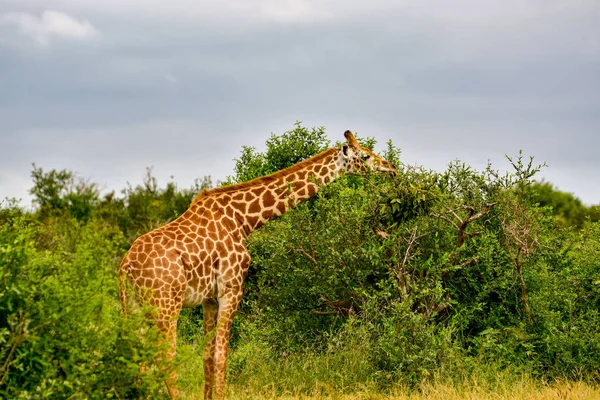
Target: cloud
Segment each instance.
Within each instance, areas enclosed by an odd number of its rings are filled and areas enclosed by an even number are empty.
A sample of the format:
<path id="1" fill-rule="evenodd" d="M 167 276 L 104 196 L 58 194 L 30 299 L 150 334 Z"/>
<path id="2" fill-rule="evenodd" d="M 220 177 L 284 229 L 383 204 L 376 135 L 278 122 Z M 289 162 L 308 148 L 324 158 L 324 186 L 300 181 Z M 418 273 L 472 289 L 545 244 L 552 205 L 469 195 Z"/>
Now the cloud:
<path id="1" fill-rule="evenodd" d="M 0 147 L 0 162 L 7 162 L 0 169 L 0 202 L 6 197 L 24 198 L 24 206 L 32 199 L 28 192 L 32 185 L 30 175 L 33 162 L 47 171 L 66 169 L 76 172 L 80 176 L 98 184 L 103 192 L 124 189 L 129 181 L 134 186 L 140 183 L 146 167 L 153 167 L 153 174 L 162 185 L 173 177 L 180 188 L 191 187 L 195 179 L 210 175 L 215 181 L 224 179 L 233 169 L 233 158 L 238 156 L 241 146 L 235 141 L 240 132 L 231 131 L 215 133 L 213 127 L 194 120 L 164 120 L 130 125 L 103 125 L 91 128 L 65 129 L 53 129 L 43 128 L 21 131 L 17 134 L 2 136 L 2 142 L 8 146 Z M 260 136 L 259 143 L 264 140 Z"/>
<path id="2" fill-rule="evenodd" d="M 164 79 L 168 81 L 169 82 L 174 83 L 178 83 L 179 81 L 175 76 L 169 73 L 168 73 L 164 75 Z"/>
<path id="3" fill-rule="evenodd" d="M 64 38 L 80 40 L 85 40 L 99 35 L 100 32 L 87 20 L 83 20 L 79 21 L 67 14 L 57 11 L 47 10 L 42 13 L 40 17 L 29 13 L 19 12 L 9 12 L 0 14 L 0 25 L 6 25 L 16 27 L 21 35 L 32 39 L 41 45 L 47 46 L 53 38 Z"/>
<path id="4" fill-rule="evenodd" d="M 520 149 L 551 165 L 543 174 L 560 188 L 572 191 L 591 204 L 600 202 L 600 189 L 592 177 L 600 168 L 594 152 L 600 144 L 597 128 L 600 123 L 600 33 L 598 0 L 532 0 L 528 1 L 434 0 L 423 2 L 404 0 L 324 0 L 172 0 L 146 0 L 141 14 L 138 0 L 0 0 L 0 92 L 1 139 L 16 142 L 0 150 L 0 171 L 16 171 L 16 162 L 26 183 L 31 160 L 46 168 L 73 168 L 110 188 L 122 188 L 126 180 L 137 181 L 146 165 L 155 165 L 157 174 L 174 175 L 179 183 L 209 173 L 218 178 L 229 174 L 242 145 L 262 146 L 269 132 L 283 132 L 298 118 L 307 126 L 325 125 L 335 141 L 346 128 L 376 137 L 381 144 L 391 137 L 403 150 L 404 160 L 440 170 L 455 157 L 480 168 L 490 159 L 501 164 L 504 153 L 515 154 Z M 61 10 L 76 27 L 91 23 L 68 16 L 84 16 L 102 29 L 103 42 L 76 49 L 54 45 L 52 53 L 23 52 L 1 37 L 9 29 L 29 40 L 51 44 L 69 38 L 85 40 L 99 33 L 94 26 L 92 35 L 50 28 L 42 11 L 49 9 Z M 0 195 L 17 193 L 19 188 L 0 173 Z M 125 155 L 115 154 L 116 148 L 126 148 Z"/>

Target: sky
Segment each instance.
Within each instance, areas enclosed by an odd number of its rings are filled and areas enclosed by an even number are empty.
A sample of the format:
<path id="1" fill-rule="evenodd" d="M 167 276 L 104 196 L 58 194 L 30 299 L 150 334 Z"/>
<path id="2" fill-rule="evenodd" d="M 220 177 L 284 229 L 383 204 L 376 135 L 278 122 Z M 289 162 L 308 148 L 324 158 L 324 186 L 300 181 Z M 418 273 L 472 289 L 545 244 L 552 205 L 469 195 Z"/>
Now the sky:
<path id="1" fill-rule="evenodd" d="M 380 151 L 388 139 L 401 148 L 403 163 L 441 171 L 456 158 L 482 170 L 489 160 L 498 170 L 508 168 L 504 154 L 534 156 L 537 163 L 548 163 L 539 176 L 590 204 L 600 204 L 600 22 L 599 0 L 288 0 L 101 0 L 0 0 L 0 198 L 21 197 L 23 206 L 30 204 L 32 162 L 45 170 L 68 169 L 99 185 L 104 193 L 141 183 L 148 166 L 162 185 L 172 180 L 181 188 L 190 187 L 195 179 L 210 175 L 215 182 L 230 175 L 243 146 L 254 146 L 261 150 L 271 133 L 284 133 L 299 119 L 305 127 L 324 126 L 331 141 L 342 140 L 345 129 L 378 139 Z"/>

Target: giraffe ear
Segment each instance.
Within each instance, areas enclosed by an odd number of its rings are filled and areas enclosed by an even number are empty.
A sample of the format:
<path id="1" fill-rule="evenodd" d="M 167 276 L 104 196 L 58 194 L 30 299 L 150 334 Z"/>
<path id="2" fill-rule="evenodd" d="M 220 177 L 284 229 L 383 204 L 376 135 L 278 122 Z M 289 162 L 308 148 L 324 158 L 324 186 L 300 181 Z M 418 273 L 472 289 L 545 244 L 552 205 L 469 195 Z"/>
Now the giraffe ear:
<path id="1" fill-rule="evenodd" d="M 345 138 L 346 138 L 349 145 L 355 148 L 360 148 L 360 146 L 358 142 L 355 138 L 353 134 L 350 130 L 346 130 L 344 133 Z"/>
<path id="2" fill-rule="evenodd" d="M 343 156 L 346 158 L 348 157 L 348 147 L 350 147 L 346 144 L 343 144 L 341 148 Z"/>

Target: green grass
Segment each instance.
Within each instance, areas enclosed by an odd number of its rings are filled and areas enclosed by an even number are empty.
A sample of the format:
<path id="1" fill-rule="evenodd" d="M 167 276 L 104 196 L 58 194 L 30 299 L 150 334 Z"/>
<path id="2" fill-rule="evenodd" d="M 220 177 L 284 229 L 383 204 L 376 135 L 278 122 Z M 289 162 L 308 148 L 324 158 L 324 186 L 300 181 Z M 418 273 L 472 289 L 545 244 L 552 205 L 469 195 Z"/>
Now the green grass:
<path id="1" fill-rule="evenodd" d="M 275 357 L 266 346 L 252 342 L 241 346 L 231 352 L 228 371 L 228 398 L 237 400 L 288 399 L 374 400 L 383 399 L 413 400 L 504 399 L 526 399 L 530 400 L 555 399 L 600 399 L 600 389 L 597 385 L 579 380 L 567 380 L 547 382 L 536 379 L 527 374 L 499 370 L 489 365 L 474 370 L 462 379 L 434 374 L 420 384 L 409 387 L 400 383 L 389 382 L 372 370 L 360 348 L 338 350 L 319 355 L 309 353 L 300 355 L 284 354 Z M 202 350 L 200 345 L 186 344 L 179 347 L 179 384 L 183 399 L 202 399 L 203 385 Z"/>

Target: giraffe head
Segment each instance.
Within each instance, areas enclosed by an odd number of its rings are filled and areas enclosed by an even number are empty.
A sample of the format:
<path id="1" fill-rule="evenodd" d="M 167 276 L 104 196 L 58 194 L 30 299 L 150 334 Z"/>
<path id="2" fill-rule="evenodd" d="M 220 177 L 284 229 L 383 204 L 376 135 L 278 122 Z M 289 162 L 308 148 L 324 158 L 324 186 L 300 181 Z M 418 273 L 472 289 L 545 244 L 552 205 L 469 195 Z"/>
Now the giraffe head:
<path id="1" fill-rule="evenodd" d="M 376 154 L 369 149 L 361 146 L 355 138 L 350 130 L 346 130 L 344 135 L 347 140 L 347 143 L 342 145 L 340 153 L 340 160 L 346 173 L 355 174 L 364 174 L 370 171 L 377 173 L 387 173 L 392 175 L 396 175 L 397 171 L 396 167 L 392 164 Z"/>

